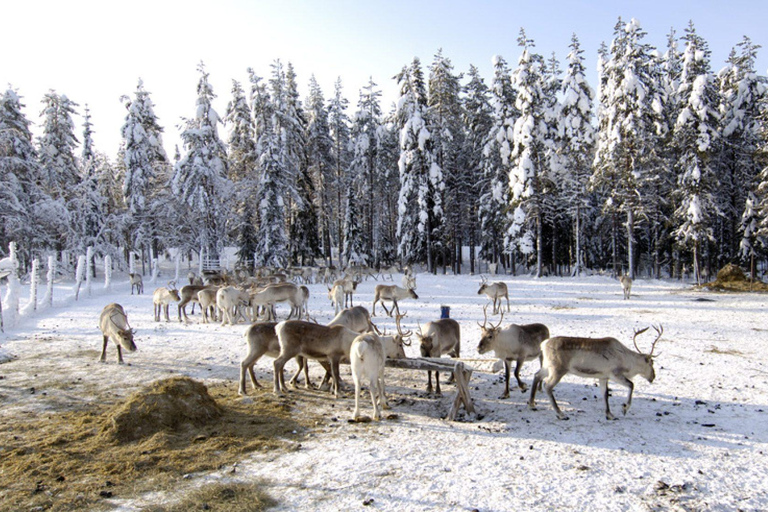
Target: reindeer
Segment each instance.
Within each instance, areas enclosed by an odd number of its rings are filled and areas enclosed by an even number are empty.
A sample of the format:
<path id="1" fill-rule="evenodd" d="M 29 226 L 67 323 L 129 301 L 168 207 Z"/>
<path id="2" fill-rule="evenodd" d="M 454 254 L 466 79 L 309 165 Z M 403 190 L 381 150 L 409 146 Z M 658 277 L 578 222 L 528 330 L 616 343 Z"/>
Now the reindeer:
<path id="1" fill-rule="evenodd" d="M 426 323 L 423 333 L 420 324 L 417 336 L 420 341 L 420 351 L 422 357 L 439 357 L 446 353 L 451 357 L 456 358 L 460 358 L 460 327 L 457 321 L 450 318 L 446 318 Z M 438 397 L 441 395 L 439 376 L 439 372 L 435 371 L 435 382 L 436 380 L 435 393 Z M 428 379 L 427 392 L 432 394 L 432 382 L 431 371 L 428 371 Z M 452 374 L 449 383 L 453 378 Z"/>
<path id="2" fill-rule="evenodd" d="M 218 317 L 217 313 L 218 309 L 217 304 L 217 293 L 219 289 L 218 287 L 209 287 L 197 292 L 198 302 L 202 311 L 203 317 L 203 323 L 208 323 L 211 321 L 216 321 Z"/>
<path id="3" fill-rule="evenodd" d="M 521 392 L 527 391 L 527 385 L 520 379 L 519 372 L 525 361 L 529 361 L 537 358 L 541 359 L 541 343 L 549 337 L 549 330 L 545 325 L 538 323 L 522 325 L 512 324 L 505 328 L 500 328 L 504 315 L 503 311 L 498 324 L 488 326 L 487 321 L 487 303 L 484 309 L 484 322 L 481 326 L 481 337 L 478 347 L 478 354 L 484 354 L 491 350 L 495 352 L 496 357 L 503 360 L 505 372 L 505 390 L 500 398 L 509 398 L 510 366 L 510 361 L 515 360 L 516 364 L 514 374 Z"/>
<path id="4" fill-rule="evenodd" d="M 291 305 L 291 311 L 288 318 L 300 318 L 304 299 L 303 293 L 297 285 L 285 282 L 283 283 L 271 284 L 256 292 L 250 294 L 250 304 L 254 309 L 254 320 L 256 320 L 256 307 L 263 306 L 268 310 L 268 320 L 272 320 L 274 316 L 273 311 L 273 306 L 278 302 L 288 301 Z"/>
<path id="5" fill-rule="evenodd" d="M 106 349 L 108 341 L 111 337 L 117 348 L 119 364 L 124 364 L 122 353 L 122 347 L 131 352 L 135 351 L 137 347 L 134 342 L 134 330 L 129 326 L 126 314 L 122 306 L 116 303 L 111 303 L 104 307 L 100 316 L 99 325 L 101 331 L 103 335 L 103 345 L 99 362 L 106 362 Z"/>
<path id="6" fill-rule="evenodd" d="M 400 313 L 397 301 L 409 298 L 418 299 L 418 296 L 412 288 L 402 288 L 396 285 L 386 285 L 380 284 L 375 286 L 375 293 L 372 310 L 372 316 L 375 316 L 375 307 L 377 302 L 381 300 L 382 306 L 389 317 L 391 317 L 393 312 L 396 311 L 398 316 Z M 384 300 L 393 301 L 393 308 L 389 311 L 384 304 Z"/>
<path id="7" fill-rule="evenodd" d="M 250 306 L 250 295 L 245 291 L 239 289 L 233 286 L 227 286 L 217 290 L 216 295 L 216 304 L 221 313 L 221 325 L 229 324 L 234 325 L 241 317 L 245 319 L 244 309 Z"/>
<path id="8" fill-rule="evenodd" d="M 375 333 L 366 333 L 360 335 L 353 340 L 350 350 L 350 361 L 355 390 L 355 407 L 352 418 L 357 421 L 360 417 L 359 410 L 359 400 L 362 380 L 368 380 L 372 403 L 374 412 L 373 419 L 378 422 L 381 418 L 381 412 L 386 400 L 384 386 L 385 355 L 381 340 Z"/>
<path id="9" fill-rule="evenodd" d="M 333 288 L 340 286 L 343 291 L 344 295 L 344 307 L 353 307 L 353 295 L 356 290 L 356 286 L 361 282 L 352 275 L 348 275 L 341 279 L 337 280 L 333 282 Z"/>
<path id="10" fill-rule="evenodd" d="M 182 314 L 183 312 L 184 321 L 188 321 L 189 319 L 186 312 L 186 305 L 192 301 L 192 315 L 194 312 L 194 304 L 199 302 L 198 292 L 208 287 L 205 285 L 185 285 L 179 290 L 180 298 L 181 299 L 178 305 L 178 318 L 181 323 L 182 319 Z"/>
<path id="11" fill-rule="evenodd" d="M 636 343 L 636 337 L 649 329 L 647 327 L 634 333 L 633 340 L 635 351 L 626 347 L 616 339 L 610 337 L 604 338 L 556 337 L 546 340 L 542 345 L 543 360 L 542 367 L 535 375 L 528 404 L 529 409 L 535 410 L 535 396 L 538 383 L 544 379 L 544 386 L 557 417 L 563 420 L 569 419 L 558 407 L 552 390 L 562 378 L 569 373 L 583 377 L 598 379 L 604 396 L 606 420 L 615 419 L 609 408 L 609 396 L 608 381 L 613 380 L 629 389 L 627 401 L 621 410 L 625 416 L 631 405 L 634 384 L 630 379 L 636 375 L 641 375 L 651 384 L 656 376 L 653 364 L 655 346 L 663 334 L 663 327 L 654 327 L 657 335 L 648 354 L 642 353 Z"/>
<path id="12" fill-rule="evenodd" d="M 345 294 L 343 286 L 339 284 L 334 284 L 332 288 L 328 286 L 328 296 L 332 303 L 335 309 L 335 313 L 338 314 L 344 307 L 343 305 L 345 297 Z"/>
<path id="13" fill-rule="evenodd" d="M 482 276 L 482 282 L 477 293 L 479 295 L 486 294 L 493 302 L 493 314 L 498 314 L 502 307 L 501 301 L 502 297 L 506 298 L 508 311 L 510 311 L 510 306 L 508 294 L 508 289 L 506 283 L 500 282 L 488 283 L 487 278 Z"/>
<path id="14" fill-rule="evenodd" d="M 632 278 L 626 275 L 620 274 L 619 276 L 619 280 L 621 284 L 623 290 L 624 300 L 629 300 L 630 298 L 632 285 L 633 281 Z"/>
<path id="15" fill-rule="evenodd" d="M 161 313 L 164 309 L 166 322 L 170 322 L 169 313 L 169 307 L 171 302 L 179 302 L 181 299 L 178 290 L 173 282 L 169 282 L 167 287 L 156 289 L 153 294 L 154 315 L 156 323 L 160 321 Z"/>
<path id="16" fill-rule="evenodd" d="M 329 327 L 299 320 L 287 320 L 279 323 L 275 328 L 280 346 L 280 355 L 274 360 L 274 393 L 280 395 L 286 391 L 283 372 L 284 365 L 288 360 L 297 356 L 301 356 L 329 362 L 331 369 L 334 396 L 338 397 L 340 391 L 339 364 L 342 357 L 349 357 L 352 341 L 360 334 L 339 325 Z"/>
<path id="17" fill-rule="evenodd" d="M 143 279 L 141 274 L 137 273 L 129 273 L 129 279 L 131 286 L 131 295 L 135 294 L 134 293 L 134 289 L 136 290 L 136 294 L 143 294 Z"/>

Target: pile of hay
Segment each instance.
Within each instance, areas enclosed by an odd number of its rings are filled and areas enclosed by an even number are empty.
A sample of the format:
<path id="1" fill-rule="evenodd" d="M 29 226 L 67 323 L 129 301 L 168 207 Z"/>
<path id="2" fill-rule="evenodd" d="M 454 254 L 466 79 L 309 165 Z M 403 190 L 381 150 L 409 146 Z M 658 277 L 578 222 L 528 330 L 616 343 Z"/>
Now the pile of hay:
<path id="1" fill-rule="evenodd" d="M 222 415 L 222 409 L 208 393 L 206 386 L 199 382 L 185 377 L 177 377 L 155 382 L 134 394 L 108 414 L 106 423 L 102 429 L 102 434 L 118 443 L 126 443 L 149 437 L 159 432 L 175 432 L 192 427 L 198 427 L 206 424 Z"/>
<path id="2" fill-rule="evenodd" d="M 728 264 L 717 272 L 717 281 L 721 283 L 732 282 L 739 282 L 748 281 L 744 272 L 738 265 Z"/>
<path id="3" fill-rule="evenodd" d="M 753 281 L 749 279 L 741 267 L 733 264 L 728 264 L 718 271 L 716 280 L 702 285 L 710 290 L 736 292 L 768 292 L 768 284 L 756 279 Z"/>

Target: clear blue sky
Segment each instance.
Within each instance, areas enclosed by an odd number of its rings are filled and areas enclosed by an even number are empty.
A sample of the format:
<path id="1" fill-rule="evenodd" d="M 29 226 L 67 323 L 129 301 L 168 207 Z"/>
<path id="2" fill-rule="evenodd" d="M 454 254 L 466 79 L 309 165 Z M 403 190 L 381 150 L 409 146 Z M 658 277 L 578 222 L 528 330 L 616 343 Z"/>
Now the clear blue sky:
<path id="1" fill-rule="evenodd" d="M 240 0 L 200 1 L 133 0 L 129 2 L 70 0 L 15 0 L 3 7 L 0 34 L 0 84 L 16 87 L 24 98 L 27 117 L 39 127 L 42 95 L 52 88 L 82 105 L 88 102 L 93 118 L 95 147 L 114 158 L 125 113 L 119 96 L 133 93 L 139 77 L 143 79 L 165 131 L 165 147 L 172 156 L 180 118 L 194 115 L 198 62 L 205 62 L 217 97 L 216 109 L 223 115 L 234 78 L 246 84 L 248 66 L 266 78 L 275 59 L 293 63 L 304 95 L 311 74 L 315 74 L 327 99 L 332 94 L 334 81 L 340 76 L 353 113 L 360 87 L 372 76 L 382 89 L 386 111 L 398 92 L 392 77 L 418 55 L 426 69 L 439 47 L 461 73 L 474 63 L 489 82 L 492 56 L 501 54 L 513 68 L 520 53 L 516 42 L 521 26 L 546 58 L 554 51 L 563 64 L 572 33 L 576 33 L 584 50 L 591 85 L 595 87 L 597 50 L 602 40 L 609 44 L 617 18 L 637 18 L 648 35 L 646 41 L 663 51 L 671 27 L 681 36 L 690 19 L 711 47 L 713 71 L 720 70 L 732 47 L 746 35 L 761 46 L 756 70 L 764 76 L 768 67 L 768 2 L 760 0 L 700 1 L 520 1 L 296 0 L 254 1 Z M 81 119 L 77 118 L 79 136 Z"/>

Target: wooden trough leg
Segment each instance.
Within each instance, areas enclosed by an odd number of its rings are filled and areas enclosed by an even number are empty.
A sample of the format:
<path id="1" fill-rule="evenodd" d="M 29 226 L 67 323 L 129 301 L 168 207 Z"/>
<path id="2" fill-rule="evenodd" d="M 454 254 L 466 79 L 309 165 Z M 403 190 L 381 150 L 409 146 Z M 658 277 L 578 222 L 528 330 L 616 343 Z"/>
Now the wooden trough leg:
<path id="1" fill-rule="evenodd" d="M 467 414 L 471 414 L 475 413 L 474 406 L 469 391 L 469 381 L 471 376 L 472 370 L 467 370 L 462 362 L 457 362 L 453 371 L 455 383 L 457 387 L 457 394 L 448 416 L 449 420 L 454 421 L 462 404 L 466 410 Z"/>

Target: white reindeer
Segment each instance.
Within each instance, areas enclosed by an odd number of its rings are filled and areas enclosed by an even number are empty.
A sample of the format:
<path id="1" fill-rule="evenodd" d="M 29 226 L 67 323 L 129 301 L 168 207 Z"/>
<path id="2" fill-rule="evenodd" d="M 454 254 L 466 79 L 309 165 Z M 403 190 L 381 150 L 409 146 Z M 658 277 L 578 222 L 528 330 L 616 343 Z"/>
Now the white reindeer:
<path id="1" fill-rule="evenodd" d="M 381 412 L 385 401 L 384 380 L 385 354 L 381 341 L 376 333 L 366 333 L 356 337 L 353 341 L 350 350 L 350 361 L 353 379 L 355 386 L 355 407 L 353 415 L 353 420 L 358 420 L 360 416 L 359 411 L 359 401 L 362 382 L 368 380 L 374 414 L 372 418 L 378 422 L 381 418 Z"/>
<path id="2" fill-rule="evenodd" d="M 609 408 L 609 396 L 608 381 L 611 380 L 629 388 L 627 400 L 622 409 L 624 416 L 630 408 L 634 386 L 631 378 L 638 374 L 652 383 L 655 377 L 653 362 L 653 351 L 663 332 L 663 327 L 654 327 L 657 335 L 648 354 L 642 353 L 637 346 L 636 337 L 647 330 L 647 328 L 635 332 L 633 340 L 636 351 L 631 350 L 614 338 L 602 338 L 556 337 L 546 340 L 542 345 L 543 360 L 542 367 L 535 375 L 528 404 L 529 408 L 535 410 L 535 396 L 538 383 L 544 379 L 544 388 L 559 419 L 568 419 L 558 406 L 552 390 L 564 376 L 570 373 L 581 377 L 598 379 L 604 396 L 606 420 L 615 419 Z"/>
<path id="3" fill-rule="evenodd" d="M 386 285 L 380 284 L 375 286 L 375 293 L 372 310 L 372 316 L 375 316 L 375 307 L 377 302 L 381 301 L 383 307 L 387 315 L 391 317 L 393 312 L 396 311 L 398 316 L 400 313 L 397 300 L 402 300 L 408 298 L 418 299 L 418 296 L 412 288 L 402 288 L 396 285 Z M 385 299 L 394 303 L 391 310 L 387 309 L 384 303 Z"/>
<path id="4" fill-rule="evenodd" d="M 486 294 L 493 302 L 493 314 L 498 314 L 500 309 L 502 308 L 501 299 L 506 298 L 508 313 L 510 310 L 510 306 L 508 294 L 508 288 L 506 284 L 502 282 L 495 282 L 489 284 L 484 276 L 482 276 L 482 282 L 477 293 L 479 295 Z"/>
<path id="5" fill-rule="evenodd" d="M 629 300 L 631 295 L 631 290 L 633 282 L 632 278 L 626 275 L 620 275 L 619 278 L 623 291 L 623 295 L 625 300 Z"/>
<path id="6" fill-rule="evenodd" d="M 123 348 L 132 353 L 137 348 L 134 342 L 134 332 L 128 324 L 127 316 L 122 306 L 116 303 L 111 303 L 104 307 L 100 316 L 99 325 L 101 331 L 103 335 L 103 346 L 99 362 L 106 362 L 106 349 L 109 338 L 113 340 L 117 348 L 119 364 L 123 364 L 122 349 Z"/>
<path id="7" fill-rule="evenodd" d="M 174 283 L 168 283 L 168 287 L 158 288 L 153 293 L 154 316 L 156 322 L 160 322 L 161 312 L 165 311 L 165 316 L 166 322 L 170 322 L 169 313 L 169 307 L 172 302 L 178 302 L 181 300 L 178 289 L 176 289 Z"/>

